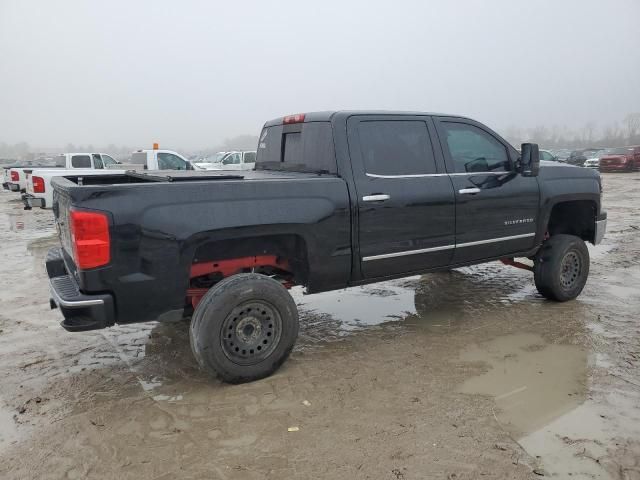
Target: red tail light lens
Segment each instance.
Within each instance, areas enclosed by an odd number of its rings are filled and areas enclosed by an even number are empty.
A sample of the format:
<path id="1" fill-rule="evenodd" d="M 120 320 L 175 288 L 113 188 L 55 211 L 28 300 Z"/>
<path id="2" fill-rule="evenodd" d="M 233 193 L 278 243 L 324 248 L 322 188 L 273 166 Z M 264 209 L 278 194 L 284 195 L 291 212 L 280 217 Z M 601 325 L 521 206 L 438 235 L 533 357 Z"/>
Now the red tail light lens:
<path id="1" fill-rule="evenodd" d="M 34 193 L 44 193 L 45 191 L 45 185 L 44 180 L 42 177 L 36 176 L 32 176 L 33 190 Z"/>
<path id="2" fill-rule="evenodd" d="M 108 264 L 110 261 L 110 240 L 108 219 L 105 214 L 95 212 L 77 211 L 72 210 L 70 213 L 70 226 L 72 239 L 73 251 L 76 264 L 79 269 L 87 269 L 94 268 Z"/>
<path id="3" fill-rule="evenodd" d="M 300 123 L 304 122 L 305 118 L 305 114 L 293 114 L 295 115 L 290 115 L 283 117 L 283 124 L 291 124 Z"/>
<path id="4" fill-rule="evenodd" d="M 19 180 L 19 173 L 16 171 L 11 171 L 11 181 L 14 182 L 18 182 Z"/>

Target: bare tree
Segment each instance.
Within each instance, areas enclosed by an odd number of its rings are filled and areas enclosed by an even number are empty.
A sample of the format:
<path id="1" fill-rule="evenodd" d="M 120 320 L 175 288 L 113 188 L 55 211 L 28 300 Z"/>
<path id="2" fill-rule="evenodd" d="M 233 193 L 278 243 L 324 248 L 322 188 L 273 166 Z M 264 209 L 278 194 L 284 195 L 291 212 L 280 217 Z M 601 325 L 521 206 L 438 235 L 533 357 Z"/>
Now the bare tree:
<path id="1" fill-rule="evenodd" d="M 626 128 L 626 137 L 631 144 L 635 138 L 640 132 L 640 113 L 631 113 L 626 115 L 623 121 Z"/>

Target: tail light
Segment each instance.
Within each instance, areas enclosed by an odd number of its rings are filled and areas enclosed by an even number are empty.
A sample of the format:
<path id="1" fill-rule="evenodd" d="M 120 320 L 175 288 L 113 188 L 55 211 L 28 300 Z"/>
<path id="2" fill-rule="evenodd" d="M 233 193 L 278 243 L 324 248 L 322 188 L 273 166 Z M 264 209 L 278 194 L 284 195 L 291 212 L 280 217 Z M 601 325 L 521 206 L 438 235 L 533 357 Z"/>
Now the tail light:
<path id="1" fill-rule="evenodd" d="M 45 193 L 45 185 L 44 180 L 42 177 L 36 176 L 32 176 L 33 192 L 36 193 Z"/>
<path id="2" fill-rule="evenodd" d="M 283 124 L 288 125 L 286 124 L 290 124 L 303 123 L 305 119 L 305 114 L 293 114 L 295 115 L 290 115 L 283 117 Z"/>
<path id="3" fill-rule="evenodd" d="M 19 173 L 16 171 L 11 171 L 11 181 L 14 182 L 18 182 L 19 180 Z"/>
<path id="4" fill-rule="evenodd" d="M 110 240 L 108 219 L 106 215 L 102 213 L 72 210 L 70 213 L 70 228 L 72 240 L 73 252 L 76 264 L 79 269 L 87 269 L 94 268 L 108 264 L 110 261 Z"/>

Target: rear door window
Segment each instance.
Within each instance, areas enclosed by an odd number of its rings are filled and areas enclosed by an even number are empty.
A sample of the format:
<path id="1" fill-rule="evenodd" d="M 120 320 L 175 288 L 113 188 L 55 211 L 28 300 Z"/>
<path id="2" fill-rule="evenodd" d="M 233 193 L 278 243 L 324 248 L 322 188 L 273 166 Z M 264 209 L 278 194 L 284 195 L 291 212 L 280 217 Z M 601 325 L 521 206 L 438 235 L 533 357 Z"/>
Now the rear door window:
<path id="1" fill-rule="evenodd" d="M 244 161 L 246 163 L 255 163 L 256 159 L 256 152 L 245 152 Z"/>
<path id="2" fill-rule="evenodd" d="M 417 120 L 376 120 L 374 121 L 361 121 L 358 126 L 358 136 L 366 173 L 370 175 L 389 176 L 424 175 L 437 173 L 429 133 L 425 122 Z"/>
<path id="3" fill-rule="evenodd" d="M 73 155 L 71 160 L 71 164 L 73 168 L 91 168 L 91 157 L 88 155 Z"/>

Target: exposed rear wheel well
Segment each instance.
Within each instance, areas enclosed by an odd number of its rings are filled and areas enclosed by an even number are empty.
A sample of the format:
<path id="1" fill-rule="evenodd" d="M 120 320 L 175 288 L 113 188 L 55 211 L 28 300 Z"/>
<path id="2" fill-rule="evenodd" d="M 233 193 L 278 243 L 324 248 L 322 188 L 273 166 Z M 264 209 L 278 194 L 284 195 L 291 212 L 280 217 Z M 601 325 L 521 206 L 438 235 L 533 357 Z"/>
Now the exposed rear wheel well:
<path id="1" fill-rule="evenodd" d="M 559 203 L 553 206 L 547 226 L 547 234 L 550 236 L 561 234 L 574 235 L 586 241 L 593 242 L 595 237 L 595 222 L 597 207 L 595 202 L 587 200 L 572 201 Z"/>
<path id="2" fill-rule="evenodd" d="M 306 244 L 303 238 L 297 235 L 285 234 L 238 238 L 208 242 L 201 245 L 197 248 L 192 260 L 189 280 L 188 301 L 194 308 L 208 289 L 226 277 L 241 273 L 255 272 L 270 276 L 280 280 L 287 288 L 296 285 L 306 285 L 309 273 Z"/>

